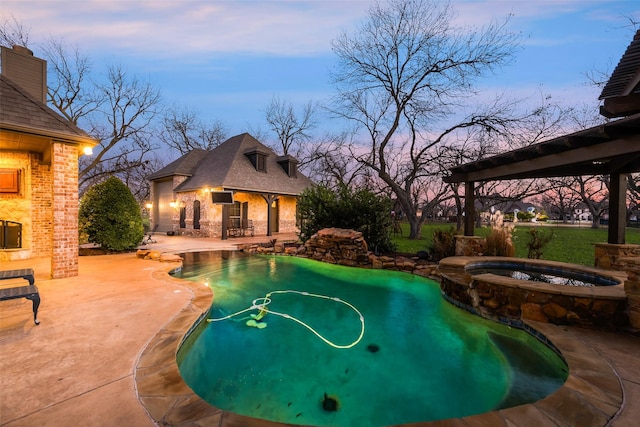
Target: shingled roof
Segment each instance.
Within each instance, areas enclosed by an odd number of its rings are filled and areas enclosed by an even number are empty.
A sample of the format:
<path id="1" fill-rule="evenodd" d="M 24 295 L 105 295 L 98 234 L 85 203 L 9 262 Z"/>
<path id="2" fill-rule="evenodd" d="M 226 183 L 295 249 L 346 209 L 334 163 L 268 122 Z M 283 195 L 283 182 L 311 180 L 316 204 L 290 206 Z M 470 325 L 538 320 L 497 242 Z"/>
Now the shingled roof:
<path id="1" fill-rule="evenodd" d="M 0 75 L 0 129 L 40 136 L 50 137 L 62 142 L 87 143 L 94 145 L 98 142 L 71 122 L 66 120 L 53 110 L 32 96 L 5 76 Z"/>
<path id="2" fill-rule="evenodd" d="M 179 176 L 192 176 L 197 167 L 200 163 L 207 155 L 209 151 L 201 149 L 194 149 L 169 164 L 158 171 L 148 176 L 147 179 L 151 181 L 178 175 Z"/>
<path id="3" fill-rule="evenodd" d="M 601 114 L 606 117 L 611 118 L 631 115 L 640 112 L 640 30 L 638 30 L 635 35 L 602 91 L 599 99 L 604 100 L 604 104 L 601 108 Z"/>
<path id="4" fill-rule="evenodd" d="M 205 188 L 222 187 L 226 190 L 292 195 L 300 194 L 304 189 L 312 185 L 311 180 L 299 172 L 294 176 L 289 176 L 278 162 L 284 160 L 248 133 L 243 133 L 229 139 L 211 151 L 195 150 L 185 155 L 147 178 L 152 181 L 175 175 L 189 176 L 186 180 L 175 188 L 176 192 L 196 191 Z M 266 172 L 257 171 L 246 153 L 257 152 L 266 154 Z M 286 158 L 290 161 L 295 161 L 290 157 Z"/>

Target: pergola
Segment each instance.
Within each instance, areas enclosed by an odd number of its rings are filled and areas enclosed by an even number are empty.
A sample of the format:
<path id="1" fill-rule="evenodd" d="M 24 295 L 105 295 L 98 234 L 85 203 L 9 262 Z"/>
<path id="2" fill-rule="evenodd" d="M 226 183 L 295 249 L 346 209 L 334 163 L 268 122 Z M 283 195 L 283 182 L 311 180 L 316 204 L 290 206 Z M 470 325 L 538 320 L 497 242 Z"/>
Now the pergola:
<path id="1" fill-rule="evenodd" d="M 608 244 L 625 244 L 627 174 L 640 172 L 640 34 L 639 30 L 605 86 L 599 99 L 604 100 L 604 104 L 601 108 L 601 114 L 608 118 L 625 117 L 614 121 L 492 157 L 461 165 L 450 169 L 450 174 L 444 181 L 451 183 L 465 183 L 465 213 L 464 236 L 474 236 L 474 190 L 476 182 L 553 177 L 589 175 L 608 175 L 610 180 L 609 195 L 609 217 Z"/>

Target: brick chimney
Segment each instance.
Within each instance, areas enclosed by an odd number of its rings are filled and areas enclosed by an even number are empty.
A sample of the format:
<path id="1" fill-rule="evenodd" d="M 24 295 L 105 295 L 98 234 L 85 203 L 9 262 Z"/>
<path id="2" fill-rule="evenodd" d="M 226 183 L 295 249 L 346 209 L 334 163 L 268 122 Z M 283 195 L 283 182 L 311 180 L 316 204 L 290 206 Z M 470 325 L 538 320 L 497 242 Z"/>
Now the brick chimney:
<path id="1" fill-rule="evenodd" d="M 1 63 L 1 73 L 38 100 L 46 104 L 47 84 L 47 68 L 46 61 L 35 57 L 30 49 L 22 46 L 13 46 L 12 49 L 2 46 L 0 59 Z"/>

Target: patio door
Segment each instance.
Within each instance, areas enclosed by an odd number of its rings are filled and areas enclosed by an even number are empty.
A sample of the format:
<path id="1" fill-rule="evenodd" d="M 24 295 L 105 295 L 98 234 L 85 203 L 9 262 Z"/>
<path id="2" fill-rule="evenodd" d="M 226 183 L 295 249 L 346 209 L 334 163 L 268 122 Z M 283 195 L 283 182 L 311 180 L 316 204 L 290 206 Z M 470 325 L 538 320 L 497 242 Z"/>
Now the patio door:
<path id="1" fill-rule="evenodd" d="M 247 219 L 249 219 L 248 214 L 248 202 L 243 202 L 242 205 L 241 209 L 242 213 L 241 215 L 242 223 L 245 224 Z"/>
<path id="2" fill-rule="evenodd" d="M 269 209 L 271 210 L 270 215 L 270 228 L 272 232 L 279 232 L 279 200 L 277 199 L 273 201 L 272 201 L 270 206 Z"/>
<path id="3" fill-rule="evenodd" d="M 173 230 L 173 219 L 174 209 L 169 205 L 174 198 L 173 191 L 173 182 L 170 180 L 156 182 L 154 183 L 155 197 L 153 204 L 152 213 L 154 225 L 158 225 L 157 231 L 165 232 Z"/>

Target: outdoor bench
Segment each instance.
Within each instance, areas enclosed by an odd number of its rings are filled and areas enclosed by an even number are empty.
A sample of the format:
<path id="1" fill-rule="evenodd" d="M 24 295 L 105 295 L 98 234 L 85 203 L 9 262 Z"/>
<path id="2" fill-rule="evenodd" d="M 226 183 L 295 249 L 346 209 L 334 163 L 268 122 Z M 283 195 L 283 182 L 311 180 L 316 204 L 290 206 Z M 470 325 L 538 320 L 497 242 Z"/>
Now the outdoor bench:
<path id="1" fill-rule="evenodd" d="M 35 284 L 33 269 L 27 268 L 28 269 L 8 270 L 0 271 L 0 280 L 19 279 L 24 279 L 28 281 L 29 285 L 25 286 L 13 286 L 4 288 L 0 288 L 0 301 L 15 299 L 20 298 L 25 298 L 31 300 L 33 305 L 34 322 L 37 326 L 40 322 L 37 318 L 37 313 L 40 302 L 40 298 L 38 290 Z"/>

